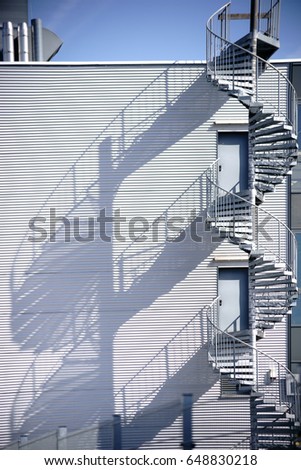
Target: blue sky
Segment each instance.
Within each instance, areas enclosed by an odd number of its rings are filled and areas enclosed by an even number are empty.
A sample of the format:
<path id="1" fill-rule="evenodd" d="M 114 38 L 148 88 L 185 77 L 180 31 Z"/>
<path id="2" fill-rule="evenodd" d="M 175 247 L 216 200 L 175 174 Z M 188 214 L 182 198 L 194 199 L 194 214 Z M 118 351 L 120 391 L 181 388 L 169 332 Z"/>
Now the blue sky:
<path id="1" fill-rule="evenodd" d="M 82 61 L 189 60 L 205 59 L 205 25 L 208 18 L 214 11 L 224 4 L 226 0 L 29 0 L 29 12 L 30 18 L 41 18 L 45 27 L 52 29 L 63 41 L 63 47 L 54 60 L 59 61 Z M 282 0 L 281 19 L 281 50 L 273 57 L 284 58 L 301 58 L 301 0 Z M 232 0 L 232 12 L 249 12 L 249 0 Z M 241 22 L 236 22 L 235 27 L 239 28 Z M 248 27 L 248 22 L 244 21 L 244 27 Z"/>

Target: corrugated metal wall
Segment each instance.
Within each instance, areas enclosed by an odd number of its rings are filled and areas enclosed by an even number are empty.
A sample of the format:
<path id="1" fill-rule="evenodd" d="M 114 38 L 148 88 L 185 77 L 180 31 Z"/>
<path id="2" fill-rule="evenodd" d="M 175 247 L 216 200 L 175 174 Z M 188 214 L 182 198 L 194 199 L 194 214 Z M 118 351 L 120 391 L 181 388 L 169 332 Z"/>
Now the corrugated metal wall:
<path id="1" fill-rule="evenodd" d="M 187 219 L 199 196 L 194 189 L 180 196 L 216 158 L 216 119 L 246 120 L 247 110 L 234 98 L 230 98 L 207 82 L 203 64 L 110 65 L 65 66 L 57 64 L 27 66 L 14 64 L 0 68 L 1 130 L 1 254 L 1 339 L 0 424 L 2 445 L 24 433 L 37 436 L 64 424 L 71 431 L 102 422 L 118 411 L 126 419 L 124 443 L 128 448 L 147 447 L 178 447 L 181 440 L 179 406 L 182 393 L 194 393 L 196 441 L 199 447 L 232 447 L 249 436 L 249 400 L 233 399 L 219 400 L 219 377 L 206 362 L 206 339 L 197 312 L 217 295 L 216 266 L 212 261 L 218 253 L 233 257 L 242 255 L 237 247 L 226 242 L 212 242 L 212 236 L 199 221 L 198 230 L 203 242 L 195 242 L 188 236 L 180 243 L 163 243 L 164 221 L 158 219 L 169 206 L 172 214 L 186 219 L 174 220 L 174 225 L 187 227 Z M 99 239 L 112 236 L 112 224 L 106 223 L 106 234 L 96 219 L 104 208 L 108 217 L 115 216 L 114 236 L 110 242 Z M 148 225 L 150 229 L 143 243 L 133 241 Z M 34 232 L 28 228 L 29 219 L 36 216 Z M 105 438 L 101 432 L 98 438 L 99 445 L 105 445 Z M 219 421 L 222 433 L 211 432 Z"/>

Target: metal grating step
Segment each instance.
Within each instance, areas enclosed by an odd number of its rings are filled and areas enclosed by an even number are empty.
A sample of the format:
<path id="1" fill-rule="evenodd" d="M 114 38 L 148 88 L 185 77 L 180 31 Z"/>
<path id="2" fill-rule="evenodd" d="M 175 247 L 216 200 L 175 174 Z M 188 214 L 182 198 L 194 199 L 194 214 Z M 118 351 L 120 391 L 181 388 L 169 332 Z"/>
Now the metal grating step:
<path id="1" fill-rule="evenodd" d="M 249 129 L 254 131 L 255 130 L 270 127 L 270 128 L 277 124 L 282 124 L 284 125 L 286 123 L 285 119 L 280 117 L 274 116 L 271 117 L 266 119 L 264 119 L 262 120 L 253 124 L 249 127 Z"/>

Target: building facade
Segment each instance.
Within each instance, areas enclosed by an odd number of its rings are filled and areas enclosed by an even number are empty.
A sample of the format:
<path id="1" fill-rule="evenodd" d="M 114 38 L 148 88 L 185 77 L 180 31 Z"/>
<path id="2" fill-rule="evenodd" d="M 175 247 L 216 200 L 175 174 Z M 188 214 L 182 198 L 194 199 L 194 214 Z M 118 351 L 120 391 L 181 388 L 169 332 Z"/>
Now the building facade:
<path id="1" fill-rule="evenodd" d="M 1 62 L 1 170 L 3 242 L 1 246 L 2 273 L 1 358 L 2 363 L 0 437 L 2 446 L 49 449 L 57 447 L 57 428 L 64 429 L 61 440 L 68 449 L 112 448 L 112 415 L 121 417 L 122 447 L 126 449 L 179 448 L 182 441 L 182 395 L 192 394 L 192 416 L 193 440 L 196 448 L 249 448 L 290 447 L 299 428 L 300 406 L 297 382 L 288 367 L 288 318 L 297 297 L 296 241 L 289 227 L 289 175 L 297 160 L 296 101 L 288 63 L 266 63 L 278 46 L 277 18 L 279 2 L 275 1 L 257 30 L 233 45 L 228 38 L 229 6 L 222 9 L 208 21 L 208 62 L 82 64 Z"/>

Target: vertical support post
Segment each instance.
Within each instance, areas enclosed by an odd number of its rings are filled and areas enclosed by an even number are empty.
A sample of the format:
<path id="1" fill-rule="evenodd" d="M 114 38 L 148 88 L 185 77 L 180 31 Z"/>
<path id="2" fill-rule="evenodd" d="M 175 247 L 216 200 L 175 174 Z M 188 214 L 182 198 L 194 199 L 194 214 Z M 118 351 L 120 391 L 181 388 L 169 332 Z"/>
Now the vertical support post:
<path id="1" fill-rule="evenodd" d="M 121 450 L 122 448 L 122 440 L 121 421 L 121 416 L 117 414 L 114 414 L 113 417 L 113 450 Z"/>
<path id="2" fill-rule="evenodd" d="M 125 385 L 122 390 L 122 397 L 123 413 L 123 417 L 125 425 L 127 423 L 126 406 L 126 392 Z"/>
<path id="3" fill-rule="evenodd" d="M 251 0 L 251 4 L 250 25 L 250 31 L 252 40 L 251 45 L 251 52 L 256 55 L 257 55 L 257 42 L 258 24 L 259 4 L 259 0 Z M 254 89 L 254 78 L 256 84 L 258 71 L 257 62 L 257 58 L 254 56 L 252 56 L 252 68 L 253 86 Z M 257 84 L 256 86 L 256 98 L 257 96 Z"/>
<path id="4" fill-rule="evenodd" d="M 250 424 L 251 428 L 250 449 L 253 450 L 258 450 L 258 444 L 257 423 L 257 417 L 256 398 L 252 396 L 250 396 Z"/>
<path id="5" fill-rule="evenodd" d="M 278 115 L 279 117 L 281 113 L 280 112 L 280 85 L 281 85 L 280 81 L 280 77 L 281 77 L 280 73 L 278 73 Z"/>
<path id="6" fill-rule="evenodd" d="M 216 56 L 217 52 L 216 49 L 216 36 L 214 36 L 214 80 L 216 80 Z"/>
<path id="7" fill-rule="evenodd" d="M 259 97 L 259 85 L 258 87 L 259 79 L 259 60 L 257 56 L 255 59 L 256 69 L 255 67 L 256 85 L 256 101 L 258 101 Z"/>
<path id="8" fill-rule="evenodd" d="M 235 345 L 235 341 L 233 338 L 233 346 L 232 344 L 233 350 L 232 354 L 233 356 L 233 367 L 234 379 L 236 379 L 236 354 Z"/>
<path id="9" fill-rule="evenodd" d="M 259 385 L 259 371 L 258 356 L 258 352 L 256 349 L 256 362 L 255 360 L 256 366 L 256 390 L 258 389 Z"/>
<path id="10" fill-rule="evenodd" d="M 18 444 L 18 448 L 21 449 L 25 447 L 26 447 L 26 446 L 28 442 L 28 435 L 26 434 L 22 434 L 19 439 Z"/>
<path id="11" fill-rule="evenodd" d="M 192 439 L 192 399 L 193 395 L 189 393 L 182 395 L 182 405 L 183 427 L 183 441 L 181 445 L 182 445 L 183 450 L 190 450 L 194 448 L 194 445 Z"/>
<path id="12" fill-rule="evenodd" d="M 60 450 L 66 450 L 68 449 L 67 442 L 67 427 L 65 426 L 59 426 L 57 432 L 57 449 Z"/>
<path id="13" fill-rule="evenodd" d="M 234 85 L 235 81 L 235 53 L 234 46 L 232 46 L 232 68 L 233 66 L 232 75 L 232 87 L 234 91 L 235 88 L 235 83 Z"/>
<path id="14" fill-rule="evenodd" d="M 278 380 L 279 396 L 279 402 L 280 406 L 282 406 L 283 400 L 282 391 L 281 374 L 281 370 L 280 363 L 278 363 Z"/>
<path id="15" fill-rule="evenodd" d="M 31 23 L 32 27 L 32 31 L 33 51 L 33 55 L 34 61 L 43 61 L 43 50 L 42 29 L 42 23 L 41 19 L 32 19 Z"/>

